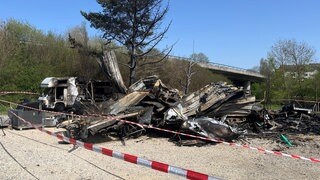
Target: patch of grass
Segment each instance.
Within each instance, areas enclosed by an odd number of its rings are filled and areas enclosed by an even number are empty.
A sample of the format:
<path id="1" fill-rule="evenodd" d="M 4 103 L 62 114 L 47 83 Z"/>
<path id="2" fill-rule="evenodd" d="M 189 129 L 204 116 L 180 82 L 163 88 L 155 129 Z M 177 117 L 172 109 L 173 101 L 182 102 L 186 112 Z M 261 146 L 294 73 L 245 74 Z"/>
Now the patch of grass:
<path id="1" fill-rule="evenodd" d="M 0 96 L 0 99 L 3 100 L 16 103 L 20 103 L 21 101 L 24 97 L 23 95 L 19 95 L 9 94 L 10 95 L 6 95 Z M 7 114 L 7 112 L 10 108 L 12 106 L 12 107 L 16 107 L 16 105 L 12 105 L 10 107 L 10 104 L 4 102 L 0 102 L 0 114 Z"/>
<path id="2" fill-rule="evenodd" d="M 269 106 L 269 110 L 278 110 L 282 109 L 283 105 L 277 104 L 272 104 Z"/>
<path id="3" fill-rule="evenodd" d="M 8 106 L 1 104 L 0 105 L 0 114 L 7 114 L 7 112 L 10 108 L 10 106 L 6 105 Z"/>

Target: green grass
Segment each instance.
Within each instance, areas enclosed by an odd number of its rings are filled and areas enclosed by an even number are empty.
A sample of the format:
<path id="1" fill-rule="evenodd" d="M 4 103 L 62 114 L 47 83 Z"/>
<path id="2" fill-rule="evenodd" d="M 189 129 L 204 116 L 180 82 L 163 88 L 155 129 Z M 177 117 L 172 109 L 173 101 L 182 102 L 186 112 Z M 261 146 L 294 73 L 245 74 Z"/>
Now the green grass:
<path id="1" fill-rule="evenodd" d="M 0 96 L 0 100 L 3 100 L 16 103 L 20 103 L 22 101 L 20 100 L 24 98 L 24 96 L 22 95 L 16 95 L 12 94 L 14 95 L 6 95 Z M 10 104 L 4 102 L 0 102 L 0 114 L 7 114 L 7 112 L 10 108 Z M 16 107 L 16 105 L 11 105 L 12 107 Z"/>
<path id="2" fill-rule="evenodd" d="M 8 106 L 1 104 L 0 105 L 0 114 L 7 114 L 7 112 L 10 108 L 10 106 L 6 105 Z"/>
<path id="3" fill-rule="evenodd" d="M 269 110 L 278 110 L 282 109 L 283 105 L 277 104 L 272 104 L 269 106 Z"/>

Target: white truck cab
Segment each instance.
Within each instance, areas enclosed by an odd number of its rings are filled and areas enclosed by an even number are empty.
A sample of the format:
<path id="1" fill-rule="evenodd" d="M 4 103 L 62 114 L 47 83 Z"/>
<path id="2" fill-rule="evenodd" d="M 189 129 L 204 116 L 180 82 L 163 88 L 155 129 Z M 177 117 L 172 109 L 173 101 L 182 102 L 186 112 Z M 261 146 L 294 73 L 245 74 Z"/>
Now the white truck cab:
<path id="1" fill-rule="evenodd" d="M 79 93 L 77 88 L 76 81 L 77 78 L 75 77 L 55 78 L 57 77 L 47 77 L 41 82 L 40 87 L 44 89 L 43 90 L 42 96 L 38 98 L 42 106 L 42 108 L 47 109 L 52 109 L 60 112 L 72 107 Z"/>

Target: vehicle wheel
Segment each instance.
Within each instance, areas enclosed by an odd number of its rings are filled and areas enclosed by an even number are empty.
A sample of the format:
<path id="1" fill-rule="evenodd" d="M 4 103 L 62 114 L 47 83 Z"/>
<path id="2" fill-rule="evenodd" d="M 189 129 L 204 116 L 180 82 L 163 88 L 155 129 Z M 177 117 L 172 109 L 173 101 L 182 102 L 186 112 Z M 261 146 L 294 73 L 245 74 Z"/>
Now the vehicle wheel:
<path id="1" fill-rule="evenodd" d="M 55 107 L 54 110 L 58 112 L 63 112 L 65 109 L 65 105 L 62 103 L 57 103 L 56 105 L 55 103 Z"/>
<path id="2" fill-rule="evenodd" d="M 72 109 L 75 114 L 82 115 L 84 114 L 84 107 L 80 102 L 76 101 L 75 102 L 73 105 Z"/>

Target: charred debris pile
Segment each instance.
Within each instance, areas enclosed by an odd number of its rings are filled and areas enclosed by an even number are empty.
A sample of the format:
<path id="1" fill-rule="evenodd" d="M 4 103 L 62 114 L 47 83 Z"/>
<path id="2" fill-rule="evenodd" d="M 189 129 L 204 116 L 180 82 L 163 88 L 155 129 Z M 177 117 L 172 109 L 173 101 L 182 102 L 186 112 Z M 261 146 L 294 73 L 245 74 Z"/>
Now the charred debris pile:
<path id="1" fill-rule="evenodd" d="M 244 90 L 235 87 L 222 82 L 209 84 L 197 91 L 185 97 L 180 96 L 178 90 L 169 88 L 156 76 L 152 76 L 139 80 L 127 89 L 127 93 L 123 94 L 119 93 L 115 96 L 109 96 L 110 98 L 100 102 L 86 101 L 79 101 L 75 100 L 74 106 L 70 109 L 76 114 L 89 115 L 98 114 L 106 116 L 90 116 L 87 118 L 75 118 L 67 120 L 63 117 L 57 127 L 63 127 L 68 130 L 69 136 L 80 139 L 85 139 L 90 135 L 101 134 L 107 136 L 115 135 L 121 138 L 130 137 L 138 137 L 146 132 L 145 125 L 148 126 L 158 127 L 191 134 L 230 141 L 238 137 L 238 131 L 219 119 L 224 116 L 239 118 L 244 118 L 251 113 L 252 106 L 255 102 L 255 97 L 246 94 Z M 117 120 L 122 119 L 137 123 L 135 124 L 127 123 Z M 114 117 L 115 119 L 106 118 L 107 116 Z"/>
<path id="2" fill-rule="evenodd" d="M 232 141 L 240 137 L 253 135 L 264 137 L 286 133 L 320 134 L 320 118 L 307 109 L 297 108 L 293 105 L 287 107 L 280 111 L 268 111 L 256 105 L 254 96 L 250 95 L 246 91 L 223 82 L 211 83 L 187 96 L 181 96 L 178 90 L 167 87 L 157 76 L 152 76 L 139 80 L 128 88 L 124 85 L 115 56 L 114 52 L 105 52 L 100 64 L 108 80 L 107 82 L 93 81 L 87 82 L 75 77 L 67 78 L 47 78 L 41 83 L 41 87 L 45 88 L 45 93 L 39 98 L 40 106 L 44 109 L 72 113 L 80 115 L 89 115 L 85 118 L 67 115 L 59 115 L 56 119 L 58 120 L 57 127 L 66 128 L 66 135 L 78 139 L 86 139 L 90 135 L 116 136 L 121 139 L 140 136 L 146 133 L 150 126 L 226 141 Z M 191 145 L 205 142 L 200 140 L 187 138 L 177 135 L 171 135 L 181 145 Z M 119 121 L 120 118 L 134 123 Z M 161 130 L 152 133 L 162 134 Z"/>
<path id="3" fill-rule="evenodd" d="M 248 124 L 238 125 L 238 129 L 247 130 L 247 136 L 251 132 L 257 134 L 262 137 L 274 136 L 281 134 L 292 134 L 296 135 L 301 134 L 308 135 L 306 134 L 313 135 L 320 135 L 320 115 L 316 113 L 312 110 L 315 108 L 303 108 L 299 103 L 295 102 L 290 102 L 282 107 L 282 109 L 275 111 L 268 111 L 264 109 L 260 108 L 253 109 L 247 119 Z"/>

